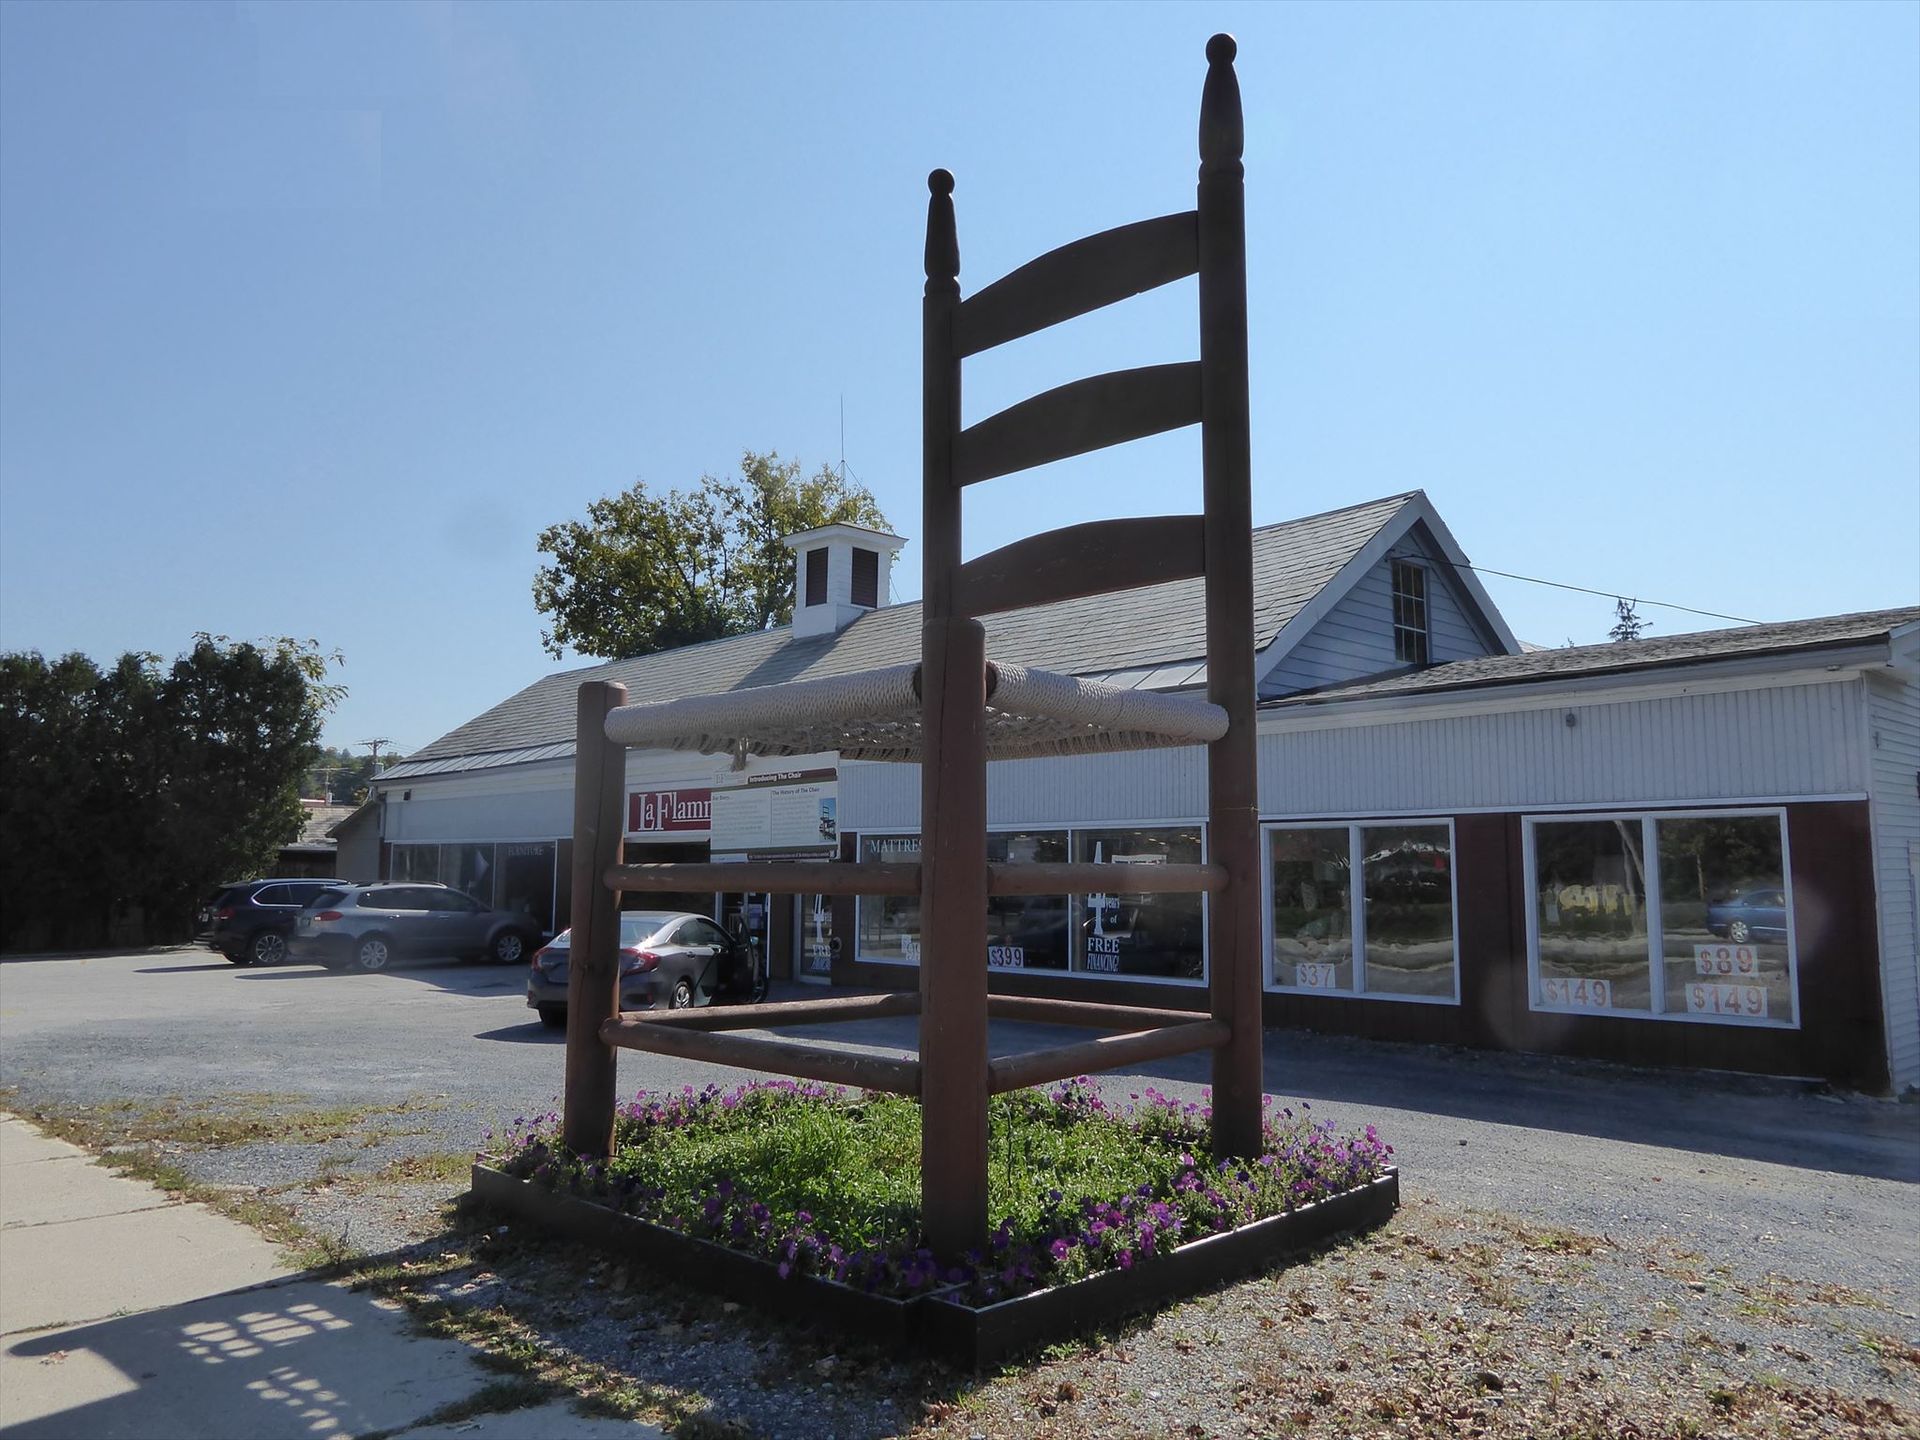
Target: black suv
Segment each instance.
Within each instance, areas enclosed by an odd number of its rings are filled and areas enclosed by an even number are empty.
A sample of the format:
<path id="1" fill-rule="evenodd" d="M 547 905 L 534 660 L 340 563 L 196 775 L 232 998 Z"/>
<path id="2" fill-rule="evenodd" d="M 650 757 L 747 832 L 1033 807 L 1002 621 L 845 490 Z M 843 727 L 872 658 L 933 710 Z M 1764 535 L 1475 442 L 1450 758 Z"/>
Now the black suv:
<path id="1" fill-rule="evenodd" d="M 277 963 L 287 957 L 287 941 L 300 910 L 325 890 L 341 885 L 336 879 L 256 879 L 227 887 L 211 905 L 210 928 L 202 942 L 237 965 Z"/>

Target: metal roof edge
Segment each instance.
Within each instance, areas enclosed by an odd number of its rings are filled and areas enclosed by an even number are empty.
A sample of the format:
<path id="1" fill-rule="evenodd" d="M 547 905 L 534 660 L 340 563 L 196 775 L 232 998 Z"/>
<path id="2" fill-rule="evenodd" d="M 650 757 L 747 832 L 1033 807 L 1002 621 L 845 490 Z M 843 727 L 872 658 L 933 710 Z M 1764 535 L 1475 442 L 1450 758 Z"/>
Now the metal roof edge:
<path id="1" fill-rule="evenodd" d="M 1692 672 L 1710 673 L 1717 678 L 1738 678 L 1804 670 L 1809 659 L 1821 661 L 1824 671 L 1862 670 L 1888 664 L 1886 643 L 1851 638 L 1750 652 L 1676 657 L 1585 671 L 1539 673 L 1506 677 L 1486 677 L 1407 690 L 1341 691 L 1334 687 L 1261 701 L 1258 708 L 1262 715 L 1324 713 L 1339 709 L 1360 712 L 1462 702 L 1481 697 L 1490 701 L 1521 692 L 1546 695 L 1677 682 Z"/>

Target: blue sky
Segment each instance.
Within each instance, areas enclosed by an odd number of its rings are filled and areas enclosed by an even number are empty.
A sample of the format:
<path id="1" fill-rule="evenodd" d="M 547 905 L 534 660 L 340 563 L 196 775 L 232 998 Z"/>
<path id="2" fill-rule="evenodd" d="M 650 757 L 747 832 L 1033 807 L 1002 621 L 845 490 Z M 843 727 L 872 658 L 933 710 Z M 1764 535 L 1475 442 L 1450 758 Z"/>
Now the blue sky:
<path id="1" fill-rule="evenodd" d="M 1195 118 L 1209 32 L 1235 31 L 1247 108 L 1255 514 L 1262 523 L 1424 487 L 1476 564 L 1746 617 L 1783 619 L 1920 602 L 1920 5 L 1085 6 L 10 4 L 0 6 L 0 648 L 177 654 L 196 632 L 311 636 L 347 657 L 329 740 L 420 746 L 549 670 L 530 596 L 537 530 L 636 480 L 682 486 L 764 448 L 817 465 L 844 459 L 905 536 L 918 532 L 920 255 L 928 169 L 954 170 L 966 292 L 1065 239 L 1192 205 Z M 969 554 L 1072 519 L 1197 506 L 1197 436 L 1189 431 L 1077 459 L 969 492 Z M 1197 353 L 1191 280 L 968 363 L 966 419 L 1076 376 Z M 1489 577 L 1515 633 L 1545 643 L 1604 639 L 1612 602 Z M 1642 604 L 1657 634 L 1711 623 Z M 900 599 L 919 593 L 913 546 L 894 575 Z"/>

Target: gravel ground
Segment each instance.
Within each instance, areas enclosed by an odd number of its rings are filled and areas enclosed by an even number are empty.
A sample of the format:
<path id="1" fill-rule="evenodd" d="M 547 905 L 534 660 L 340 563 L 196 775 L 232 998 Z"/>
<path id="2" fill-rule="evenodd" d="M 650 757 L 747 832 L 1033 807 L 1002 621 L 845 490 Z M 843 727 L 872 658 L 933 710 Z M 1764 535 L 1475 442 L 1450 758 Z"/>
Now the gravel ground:
<path id="1" fill-rule="evenodd" d="M 995 1377 L 972 1378 L 783 1326 L 536 1238 L 450 1222 L 443 1203 L 464 1187 L 445 1177 L 489 1127 L 548 1106 L 560 1083 L 561 1045 L 523 1007 L 519 972 L 441 966 L 365 977 L 305 969 L 237 970 L 204 951 L 0 964 L 0 1081 L 14 1110 L 67 1114 L 132 1098 L 166 1114 L 340 1112 L 341 1134 L 210 1147 L 160 1141 L 167 1156 L 205 1183 L 276 1194 L 308 1227 L 370 1255 L 393 1252 L 417 1263 L 410 1287 L 513 1325 L 623 1381 L 759 1436 L 1054 1435 L 1920 1436 L 1919 1106 L 1828 1094 L 1794 1084 L 1281 1034 L 1268 1037 L 1268 1088 L 1346 1126 L 1374 1122 L 1399 1153 L 1406 1207 L 1385 1230 L 1301 1265 L 1229 1288 Z M 629 1053 L 621 1058 L 623 1090 L 737 1080 L 734 1072 Z M 1175 1095 L 1196 1094 L 1205 1071 L 1191 1058 L 1108 1079 L 1111 1093 L 1149 1082 Z M 876 1022 L 835 1032 L 852 1044 L 911 1047 L 911 1022 Z M 996 1026 L 996 1050 L 1048 1042 L 1057 1031 Z M 412 1156 L 444 1173 L 415 1183 L 391 1168 Z"/>

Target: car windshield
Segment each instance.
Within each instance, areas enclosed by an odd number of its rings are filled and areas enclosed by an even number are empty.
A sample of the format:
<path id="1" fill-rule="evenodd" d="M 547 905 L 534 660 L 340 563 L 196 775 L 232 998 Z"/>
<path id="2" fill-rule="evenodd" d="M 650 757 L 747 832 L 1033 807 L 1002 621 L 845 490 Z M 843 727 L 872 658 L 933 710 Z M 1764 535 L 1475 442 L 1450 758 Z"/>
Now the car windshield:
<path id="1" fill-rule="evenodd" d="M 621 912 L 621 946 L 626 947 L 636 946 L 650 937 L 670 921 L 683 917 L 671 912 Z M 570 927 L 553 938 L 547 949 L 570 949 Z"/>

